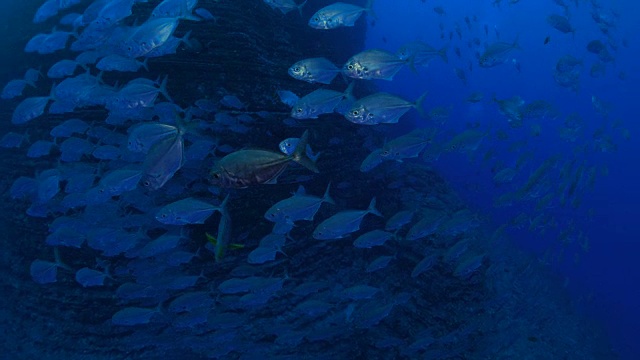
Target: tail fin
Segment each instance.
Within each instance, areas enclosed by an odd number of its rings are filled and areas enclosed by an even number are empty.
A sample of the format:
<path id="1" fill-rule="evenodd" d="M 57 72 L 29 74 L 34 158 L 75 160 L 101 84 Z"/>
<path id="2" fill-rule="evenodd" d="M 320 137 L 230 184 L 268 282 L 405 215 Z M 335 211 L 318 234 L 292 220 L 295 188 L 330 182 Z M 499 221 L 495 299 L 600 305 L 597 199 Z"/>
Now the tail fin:
<path id="1" fill-rule="evenodd" d="M 426 97 L 428 93 L 428 91 L 425 91 L 416 101 L 414 105 L 415 108 L 419 113 L 421 117 L 426 118 L 427 116 L 423 108 L 423 104 Z"/>
<path id="2" fill-rule="evenodd" d="M 367 212 L 378 216 L 383 217 L 383 216 L 376 208 L 376 197 L 373 197 L 371 201 L 367 210 Z"/>
<path id="3" fill-rule="evenodd" d="M 373 1 L 375 0 L 368 0 L 367 4 L 365 7 L 365 11 L 369 13 L 374 19 L 377 19 L 377 17 L 374 11 L 373 10 Z"/>
<path id="4" fill-rule="evenodd" d="M 335 206 L 335 202 L 331 197 L 329 193 L 331 184 L 330 182 L 327 187 L 323 196 L 322 201 L 330 204 L 334 204 Z"/>
<path id="5" fill-rule="evenodd" d="M 301 137 L 299 142 L 292 156 L 292 160 L 305 167 L 311 171 L 315 173 L 320 173 L 315 163 L 307 156 L 306 151 L 306 146 L 308 142 L 308 130 L 306 130 Z"/>
<path id="6" fill-rule="evenodd" d="M 441 57 L 444 62 L 448 64 L 448 57 L 447 53 L 448 49 L 448 46 L 445 46 L 438 51 L 438 55 Z"/>
<path id="7" fill-rule="evenodd" d="M 303 8 L 305 4 L 306 4 L 308 0 L 305 0 L 304 2 L 297 6 L 298 11 L 300 15 L 301 17 L 302 15 L 302 6 Z"/>

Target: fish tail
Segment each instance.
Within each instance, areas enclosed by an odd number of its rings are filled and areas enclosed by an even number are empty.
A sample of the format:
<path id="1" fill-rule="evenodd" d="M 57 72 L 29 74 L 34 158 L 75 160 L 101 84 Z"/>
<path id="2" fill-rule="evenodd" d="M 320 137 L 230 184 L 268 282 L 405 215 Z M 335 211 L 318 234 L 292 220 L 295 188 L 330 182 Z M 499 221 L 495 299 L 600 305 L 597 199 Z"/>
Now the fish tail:
<path id="1" fill-rule="evenodd" d="M 415 108 L 419 113 L 421 117 L 426 118 L 427 116 L 423 108 L 424 99 L 425 100 L 428 93 L 428 91 L 425 91 L 417 100 L 414 105 Z"/>
<path id="2" fill-rule="evenodd" d="M 365 11 L 369 13 L 374 19 L 377 19 L 377 17 L 374 11 L 373 10 L 373 4 L 374 0 L 368 0 L 366 5 L 365 7 Z"/>
<path id="3" fill-rule="evenodd" d="M 149 58 L 148 57 L 144 59 L 144 60 L 141 64 L 142 67 L 147 71 L 149 71 L 148 66 L 148 60 Z"/>
<path id="4" fill-rule="evenodd" d="M 512 45 L 513 48 L 515 49 L 522 50 L 522 49 L 519 44 L 519 34 L 518 34 L 515 39 Z"/>
<path id="5" fill-rule="evenodd" d="M 68 271 L 73 271 L 70 267 L 62 262 L 60 258 L 58 247 L 55 247 L 54 250 L 54 255 L 55 261 L 57 266 Z"/>
<path id="6" fill-rule="evenodd" d="M 348 86 L 344 93 L 344 99 L 353 99 L 353 89 L 355 85 L 355 81 L 351 81 L 348 85 Z"/>
<path id="7" fill-rule="evenodd" d="M 332 198 L 329 193 L 331 184 L 330 182 L 327 187 L 323 196 L 322 201 L 330 204 L 334 204 L 335 206 L 335 202 Z"/>
<path id="8" fill-rule="evenodd" d="M 160 85 L 159 91 L 169 102 L 173 102 L 172 98 L 171 98 L 167 92 L 166 86 L 168 78 L 168 74 L 167 76 L 165 76 Z"/>
<path id="9" fill-rule="evenodd" d="M 306 130 L 301 137 L 299 142 L 294 151 L 292 155 L 292 160 L 301 165 L 305 167 L 311 171 L 316 173 L 320 173 L 315 163 L 307 156 L 306 151 L 306 146 L 308 142 L 308 130 Z"/>
<path id="10" fill-rule="evenodd" d="M 298 11 L 300 15 L 301 17 L 302 15 L 302 9 L 307 2 L 309 0 L 305 0 L 304 2 L 297 6 Z"/>
<path id="11" fill-rule="evenodd" d="M 376 208 L 376 197 L 373 197 L 371 201 L 367 210 L 367 212 L 373 214 L 377 216 L 383 217 L 383 216 Z"/>
<path id="12" fill-rule="evenodd" d="M 448 57 L 447 53 L 448 49 L 448 46 L 445 46 L 438 51 L 438 55 L 441 57 L 444 62 L 448 64 Z"/>
<path id="13" fill-rule="evenodd" d="M 230 198 L 230 194 L 227 194 L 227 195 L 222 202 L 217 208 L 216 210 L 219 211 L 224 217 L 228 212 L 228 205 L 227 207 L 229 196 Z"/>

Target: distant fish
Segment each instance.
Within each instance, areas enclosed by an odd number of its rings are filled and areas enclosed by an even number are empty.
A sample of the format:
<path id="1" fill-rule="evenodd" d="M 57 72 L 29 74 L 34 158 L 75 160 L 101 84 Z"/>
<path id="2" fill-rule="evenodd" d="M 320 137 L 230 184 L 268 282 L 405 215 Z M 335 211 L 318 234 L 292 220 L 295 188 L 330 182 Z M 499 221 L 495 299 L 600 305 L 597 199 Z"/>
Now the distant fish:
<path id="1" fill-rule="evenodd" d="M 342 101 L 351 97 L 354 84 L 353 81 L 342 94 L 342 92 L 326 89 L 318 89 L 304 96 L 297 101 L 292 108 L 291 113 L 291 117 L 298 119 L 313 119 L 318 118 L 319 115 L 332 113 Z"/>
<path id="2" fill-rule="evenodd" d="M 160 188 L 182 167 L 183 161 L 184 142 L 181 134 L 168 137 L 154 144 L 149 151 L 143 165 L 143 176 L 140 182 L 144 187 L 152 190 L 156 190 Z"/>
<path id="3" fill-rule="evenodd" d="M 330 185 L 328 185 L 322 198 L 306 194 L 302 186 L 292 197 L 279 201 L 267 210 L 264 217 L 269 221 L 280 223 L 293 223 L 300 220 L 305 220 L 312 221 L 323 202 L 324 203 L 335 204 L 329 193 Z"/>
<path id="4" fill-rule="evenodd" d="M 372 8 L 373 4 L 373 0 L 368 0 L 367 4 L 365 7 L 339 2 L 327 6 L 317 11 L 310 19 L 308 23 L 309 26 L 315 29 L 334 29 L 340 27 L 352 27 L 362 14 L 366 12 L 374 15 Z"/>
<path id="5" fill-rule="evenodd" d="M 557 30 L 563 33 L 575 33 L 575 29 L 570 23 L 568 19 L 562 15 L 552 14 L 547 17 L 546 21 L 550 25 Z"/>
<path id="6" fill-rule="evenodd" d="M 502 64 L 508 61 L 508 57 L 511 51 L 515 49 L 520 49 L 518 42 L 518 38 L 516 38 L 513 43 L 499 42 L 494 43 L 489 45 L 482 54 L 479 59 L 479 66 L 486 68 L 497 66 Z"/>

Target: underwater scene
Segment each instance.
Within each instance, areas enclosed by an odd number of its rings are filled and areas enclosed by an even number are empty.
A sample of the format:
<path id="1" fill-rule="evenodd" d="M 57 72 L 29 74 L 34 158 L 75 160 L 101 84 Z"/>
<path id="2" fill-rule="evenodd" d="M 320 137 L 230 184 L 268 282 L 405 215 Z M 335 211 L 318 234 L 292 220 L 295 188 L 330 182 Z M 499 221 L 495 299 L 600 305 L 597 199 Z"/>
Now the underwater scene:
<path id="1" fill-rule="evenodd" d="M 637 231 L 640 176 L 637 113 L 640 47 L 635 39 L 640 30 L 640 2 L 621 0 L 3 0 L 0 4 L 0 115 L 2 261 L 0 309 L 1 359 L 582 359 L 640 359 L 640 278 Z"/>

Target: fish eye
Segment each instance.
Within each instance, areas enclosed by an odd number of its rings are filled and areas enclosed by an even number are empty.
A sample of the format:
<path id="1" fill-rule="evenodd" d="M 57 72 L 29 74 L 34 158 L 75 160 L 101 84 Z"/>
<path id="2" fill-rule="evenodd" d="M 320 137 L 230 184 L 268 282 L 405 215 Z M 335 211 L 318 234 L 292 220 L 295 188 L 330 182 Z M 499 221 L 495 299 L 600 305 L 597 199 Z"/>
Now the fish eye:
<path id="1" fill-rule="evenodd" d="M 383 156 L 385 156 L 389 155 L 389 151 L 384 151 L 380 154 Z"/>
<path id="2" fill-rule="evenodd" d="M 352 65 L 348 65 L 348 69 L 351 70 L 355 67 Z"/>
<path id="3" fill-rule="evenodd" d="M 219 179 L 220 178 L 220 174 L 216 173 L 214 173 L 213 176 L 215 179 Z"/>
<path id="4" fill-rule="evenodd" d="M 297 108 L 297 112 L 300 113 L 304 112 L 303 111 L 303 109 L 301 108 Z M 289 146 L 291 145 L 286 145 Z"/>
<path id="5" fill-rule="evenodd" d="M 145 187 L 149 187 L 150 185 L 150 181 L 146 180 L 143 182 L 143 186 Z"/>
<path id="6" fill-rule="evenodd" d="M 316 17 L 315 16 L 314 21 L 319 21 L 319 19 L 320 18 Z"/>
<path id="7" fill-rule="evenodd" d="M 299 72 L 300 70 L 300 68 L 299 67 L 295 67 L 293 70 L 295 71 L 293 72 Z"/>
<path id="8" fill-rule="evenodd" d="M 356 116 L 360 113 L 359 112 L 358 110 L 354 110 L 353 112 L 352 110 L 352 114 Z"/>
<path id="9" fill-rule="evenodd" d="M 288 142 L 286 143 L 285 144 L 286 147 L 291 147 L 291 143 Z"/>
<path id="10" fill-rule="evenodd" d="M 162 214 L 161 215 L 162 218 L 166 218 L 167 216 L 168 215 L 164 213 Z"/>

